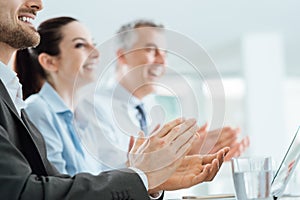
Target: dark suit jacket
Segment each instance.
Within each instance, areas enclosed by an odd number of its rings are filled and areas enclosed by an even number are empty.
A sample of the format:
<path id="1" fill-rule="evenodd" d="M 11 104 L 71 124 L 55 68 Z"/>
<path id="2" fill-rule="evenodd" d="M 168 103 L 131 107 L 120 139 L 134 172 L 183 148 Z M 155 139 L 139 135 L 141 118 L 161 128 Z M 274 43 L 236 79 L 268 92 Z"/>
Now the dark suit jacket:
<path id="1" fill-rule="evenodd" d="M 107 200 L 111 199 L 118 200 L 133 199 L 140 200 L 149 199 L 147 192 L 139 176 L 131 170 L 127 169 L 104 172 L 97 176 L 93 176 L 86 173 L 82 173 L 72 177 L 64 175 L 60 175 L 54 167 L 49 162 L 46 157 L 46 153 L 44 141 L 40 133 L 33 125 L 27 117 L 25 112 L 22 110 L 22 118 L 20 118 L 14 105 L 6 89 L 0 79 L 0 199 L 42 200 L 43 199 L 51 200 L 68 199 L 81 200 L 100 199 Z"/>

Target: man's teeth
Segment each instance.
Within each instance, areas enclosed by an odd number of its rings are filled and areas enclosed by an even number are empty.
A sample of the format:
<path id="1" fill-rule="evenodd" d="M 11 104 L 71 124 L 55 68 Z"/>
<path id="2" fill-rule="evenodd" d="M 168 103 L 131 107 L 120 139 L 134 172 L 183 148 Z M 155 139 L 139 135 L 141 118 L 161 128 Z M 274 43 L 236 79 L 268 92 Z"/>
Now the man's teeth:
<path id="1" fill-rule="evenodd" d="M 31 19 L 31 18 L 23 16 L 23 17 L 18 18 L 21 20 L 21 21 L 30 23 Z"/>
<path id="2" fill-rule="evenodd" d="M 162 72 L 162 70 L 160 69 L 156 69 L 158 70 L 154 70 L 150 71 L 150 74 L 153 76 L 160 76 Z"/>
<path id="3" fill-rule="evenodd" d="M 150 72 L 150 75 L 154 76 L 158 76 L 158 73 L 152 72 Z"/>
<path id="4" fill-rule="evenodd" d="M 85 65 L 84 68 L 87 69 L 94 69 L 94 66 L 90 65 Z"/>

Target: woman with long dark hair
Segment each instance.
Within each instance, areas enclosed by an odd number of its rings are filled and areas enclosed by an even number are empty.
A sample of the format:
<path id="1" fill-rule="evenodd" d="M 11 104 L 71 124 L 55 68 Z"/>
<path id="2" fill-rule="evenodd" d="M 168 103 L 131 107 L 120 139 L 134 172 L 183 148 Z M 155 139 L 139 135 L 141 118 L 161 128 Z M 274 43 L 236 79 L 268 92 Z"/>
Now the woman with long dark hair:
<path id="1" fill-rule="evenodd" d="M 76 93 L 79 89 L 92 81 L 95 77 L 97 64 L 99 59 L 99 53 L 95 48 L 89 31 L 79 22 L 75 19 L 70 17 L 60 17 L 46 20 L 37 28 L 41 38 L 40 44 L 33 48 L 21 50 L 17 52 L 14 67 L 23 86 L 23 95 L 26 100 L 27 105 L 26 110 L 30 118 L 37 128 L 42 132 L 46 142 L 48 160 L 49 159 L 61 173 L 65 173 L 73 175 L 79 172 L 86 172 L 97 173 L 101 170 L 101 166 L 85 149 L 81 142 L 74 125 L 74 108 L 76 104 Z"/>

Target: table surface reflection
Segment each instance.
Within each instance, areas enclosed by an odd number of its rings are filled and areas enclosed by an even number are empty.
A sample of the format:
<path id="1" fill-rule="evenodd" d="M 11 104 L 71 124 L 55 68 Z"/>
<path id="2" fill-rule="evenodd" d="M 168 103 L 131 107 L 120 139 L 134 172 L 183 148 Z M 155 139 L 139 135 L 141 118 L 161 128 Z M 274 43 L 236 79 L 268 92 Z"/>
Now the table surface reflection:
<path id="1" fill-rule="evenodd" d="M 180 198 L 170 198 L 166 200 L 215 200 L 236 200 L 236 198 L 231 195 L 210 195 L 208 196 L 198 196 L 200 197 L 192 196 L 187 196 Z M 300 196 L 286 196 L 284 197 L 278 198 L 278 200 L 300 200 Z M 269 198 L 268 200 L 273 200 L 273 198 Z"/>

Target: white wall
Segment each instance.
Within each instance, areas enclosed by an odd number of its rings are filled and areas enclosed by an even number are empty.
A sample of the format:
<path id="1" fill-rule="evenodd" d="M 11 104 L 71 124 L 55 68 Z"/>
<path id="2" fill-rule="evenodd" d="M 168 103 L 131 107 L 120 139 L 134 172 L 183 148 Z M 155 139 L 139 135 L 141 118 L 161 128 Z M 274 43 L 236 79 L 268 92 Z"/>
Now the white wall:
<path id="1" fill-rule="evenodd" d="M 260 152 L 261 148 L 269 148 L 270 155 L 274 149 L 275 155 L 283 155 L 285 147 L 278 149 L 274 144 L 286 143 L 297 128 L 300 122 L 300 82 L 298 77 L 300 73 L 300 61 L 299 57 L 300 47 L 300 28 L 299 24 L 300 14 L 300 1 L 294 0 L 254 0 L 250 1 L 230 0 L 225 1 L 211 0 L 200 1 L 196 0 L 166 0 L 162 1 L 156 0 L 147 1 L 133 0 L 113 0 L 107 1 L 89 0 L 85 1 L 63 0 L 49 0 L 44 2 L 45 9 L 38 17 L 37 23 L 54 16 L 70 15 L 79 19 L 89 27 L 96 41 L 100 44 L 110 39 L 118 28 L 124 23 L 137 18 L 149 18 L 164 23 L 168 28 L 181 33 L 203 47 L 211 57 L 224 80 L 225 92 L 225 105 L 226 109 L 224 123 L 239 126 L 245 131 L 241 135 L 253 134 L 253 141 L 251 141 L 255 147 L 254 153 Z M 258 66 L 255 59 L 250 57 L 257 55 L 258 52 L 249 53 L 242 43 L 244 36 L 254 32 L 270 32 L 281 35 L 280 59 L 274 57 L 275 61 L 270 57 L 270 66 Z M 211 193 L 233 191 L 230 184 L 223 188 L 219 186 L 230 180 L 230 167 L 226 166 L 214 183 L 201 185 L 187 191 L 180 191 L 171 195 Z M 267 90 L 276 87 L 283 87 L 282 91 L 268 93 L 266 101 L 255 102 L 256 98 L 253 94 L 257 88 L 263 87 Z M 201 110 L 203 114 L 202 122 L 210 116 L 209 98 L 205 99 L 205 94 L 199 94 L 204 99 Z M 177 61 L 171 61 L 172 66 L 193 79 L 193 74 Z M 277 130 L 276 137 L 264 138 L 265 143 L 259 141 L 258 135 L 268 131 L 273 132 Z M 276 73 L 272 73 L 272 64 L 281 66 Z M 256 82 L 252 72 L 258 72 L 260 82 Z M 249 61 L 245 65 L 243 54 L 247 51 Z M 253 71 L 244 70 L 247 64 L 252 63 Z M 265 126 L 263 116 L 269 115 Z M 198 63 L 204 66 L 204 62 L 199 58 Z M 257 119 L 251 113 L 254 108 Z M 215 78 L 215 74 L 211 73 L 211 79 Z M 259 125 L 252 120 L 258 120 Z M 200 83 L 194 88 L 199 88 Z M 267 80 L 264 86 L 263 80 Z M 275 110 L 275 114 L 269 113 Z M 268 110 L 263 109 L 266 105 Z M 168 78 L 172 79 L 171 74 Z M 251 154 L 251 151 L 246 154 Z"/>

